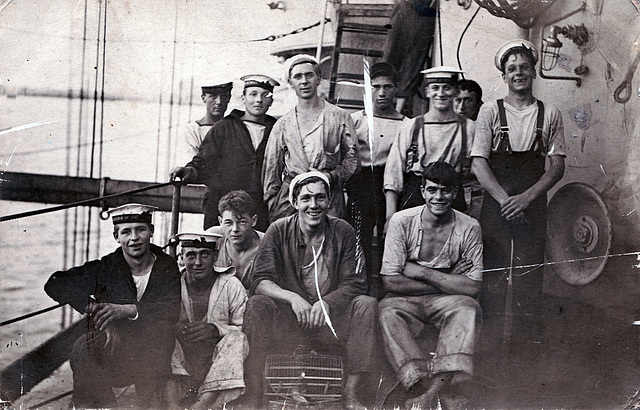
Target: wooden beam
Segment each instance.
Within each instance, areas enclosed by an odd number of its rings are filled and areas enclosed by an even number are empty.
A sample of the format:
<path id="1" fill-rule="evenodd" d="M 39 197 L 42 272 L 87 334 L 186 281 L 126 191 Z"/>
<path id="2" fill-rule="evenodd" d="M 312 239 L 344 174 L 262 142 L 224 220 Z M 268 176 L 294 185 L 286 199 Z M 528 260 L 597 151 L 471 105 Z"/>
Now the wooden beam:
<path id="1" fill-rule="evenodd" d="M 51 204 L 66 204 L 98 197 L 115 194 L 156 184 L 152 182 L 147 182 L 124 180 L 102 179 L 10 172 L 2 172 L 0 176 L 0 199 L 5 200 L 20 201 Z M 156 206 L 162 211 L 171 211 L 173 186 L 167 186 L 161 188 L 134 194 L 121 196 L 104 201 L 104 207 L 111 208 L 133 202 Z M 202 213 L 202 200 L 206 191 L 206 187 L 202 185 L 188 185 L 181 188 L 180 212 L 193 213 Z"/>

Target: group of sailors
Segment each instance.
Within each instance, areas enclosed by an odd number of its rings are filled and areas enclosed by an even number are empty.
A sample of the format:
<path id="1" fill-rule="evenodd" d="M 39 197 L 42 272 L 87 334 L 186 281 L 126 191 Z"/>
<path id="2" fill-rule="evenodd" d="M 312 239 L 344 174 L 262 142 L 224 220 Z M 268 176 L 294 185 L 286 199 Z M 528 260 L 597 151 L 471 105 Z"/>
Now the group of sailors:
<path id="1" fill-rule="evenodd" d="M 429 408 L 438 398 L 444 407 L 463 406 L 454 387 L 474 377 L 474 360 L 483 319 L 501 318 L 509 292 L 516 319 L 530 317 L 541 295 L 546 223 L 546 194 L 563 176 L 565 154 L 561 112 L 531 94 L 539 52 L 527 40 L 513 40 L 498 49 L 494 62 L 509 90 L 503 99 L 482 104 L 482 91 L 476 82 L 461 79 L 461 71 L 439 66 L 423 71 L 427 112 L 409 120 L 394 107 L 399 80 L 397 70 L 387 62 L 373 64 L 370 69 L 372 112 L 359 111 L 352 114 L 322 99 L 318 91 L 321 77 L 319 61 L 308 55 L 295 55 L 285 63 L 285 79 L 297 96 L 297 105 L 278 120 L 268 115 L 277 81 L 264 75 L 245 76 L 242 97 L 246 109 L 222 117 L 230 97 L 231 83 L 202 88 L 207 114 L 188 128 L 192 160 L 172 172 L 171 177 L 206 185 L 204 232 L 178 234 L 180 265 L 152 242 L 151 206 L 132 204 L 111 210 L 118 250 L 97 261 L 52 275 L 44 289 L 53 298 L 87 314 L 88 333 L 74 344 L 70 359 L 74 380 L 73 404 L 77 407 L 111 407 L 117 404 L 111 387 L 134 384 L 141 407 L 263 408 L 265 358 L 272 353 L 292 352 L 298 344 L 320 345 L 342 354 L 346 362 L 342 404 L 349 409 L 371 408 L 380 369 L 389 365 L 407 408 Z M 439 331 L 433 354 L 423 348 L 420 333 L 431 325 Z M 305 404 L 304 391 L 297 391 L 294 400 Z M 513 275 L 504 280 L 505 268 L 516 266 Z M 522 327 L 535 331 L 535 324 L 522 322 Z M 374 252 L 374 233 L 381 252 Z"/>

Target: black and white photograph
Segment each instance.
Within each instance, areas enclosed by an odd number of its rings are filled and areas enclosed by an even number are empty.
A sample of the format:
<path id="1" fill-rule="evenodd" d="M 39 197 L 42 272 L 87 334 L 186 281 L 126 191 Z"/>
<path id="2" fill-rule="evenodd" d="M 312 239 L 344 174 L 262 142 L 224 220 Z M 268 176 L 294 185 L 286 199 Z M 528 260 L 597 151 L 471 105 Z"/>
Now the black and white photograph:
<path id="1" fill-rule="evenodd" d="M 248 409 L 289 410 L 640 409 L 640 132 L 640 0 L 169 0 L 165 1 L 63 0 L 0 0 L 0 409 Z"/>

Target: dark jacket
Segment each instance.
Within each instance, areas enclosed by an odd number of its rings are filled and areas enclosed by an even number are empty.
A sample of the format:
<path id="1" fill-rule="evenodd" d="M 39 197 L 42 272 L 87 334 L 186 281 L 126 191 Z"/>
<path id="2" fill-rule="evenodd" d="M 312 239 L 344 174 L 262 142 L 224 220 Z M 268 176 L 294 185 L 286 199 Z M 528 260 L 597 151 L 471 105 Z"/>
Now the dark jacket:
<path id="1" fill-rule="evenodd" d="M 277 221 L 270 225 L 263 239 L 254 263 L 254 278 L 249 292 L 253 295 L 257 286 L 262 280 L 270 280 L 282 288 L 296 293 L 304 298 L 310 303 L 314 303 L 317 299 L 310 299 L 306 292 L 300 273 L 306 246 L 298 224 L 298 214 L 276 220 Z M 325 241 L 322 250 L 325 263 L 329 271 L 330 288 L 322 299 L 330 305 L 330 312 L 342 312 L 346 310 L 354 297 L 366 293 L 366 276 L 362 269 L 358 270 L 356 266 L 356 237 L 354 229 L 344 220 L 331 216 L 327 216 L 325 227 Z"/>
<path id="2" fill-rule="evenodd" d="M 233 190 L 243 189 L 252 197 L 258 208 L 259 221 L 265 230 L 267 222 L 266 207 L 263 203 L 263 192 L 261 175 L 266 145 L 276 119 L 270 116 L 265 116 L 265 129 L 263 137 L 257 149 L 254 149 L 250 134 L 244 123 L 240 118 L 244 115 L 243 111 L 233 110 L 230 114 L 214 125 L 205 137 L 196 156 L 186 165 L 195 168 L 198 174 L 196 182 L 205 184 L 207 188 L 207 198 L 204 205 L 205 221 L 206 228 L 217 224 L 217 206 L 221 197 Z"/>
<path id="3" fill-rule="evenodd" d="M 69 304 L 80 313 L 84 314 L 90 295 L 94 295 L 97 301 L 120 304 L 136 304 L 139 317 L 135 320 L 120 320 L 115 325 L 121 339 L 123 354 L 135 358 L 141 369 L 152 370 L 164 373 L 170 372 L 170 357 L 174 344 L 173 324 L 178 321 L 181 301 L 180 286 L 180 274 L 175 259 L 164 253 L 158 246 L 151 244 L 151 251 L 157 258 L 152 269 L 147 287 L 140 301 L 136 301 L 136 288 L 128 265 L 124 258 L 122 247 L 98 260 L 87 262 L 83 265 L 64 271 L 54 272 L 45 285 L 45 292 L 56 301 Z"/>

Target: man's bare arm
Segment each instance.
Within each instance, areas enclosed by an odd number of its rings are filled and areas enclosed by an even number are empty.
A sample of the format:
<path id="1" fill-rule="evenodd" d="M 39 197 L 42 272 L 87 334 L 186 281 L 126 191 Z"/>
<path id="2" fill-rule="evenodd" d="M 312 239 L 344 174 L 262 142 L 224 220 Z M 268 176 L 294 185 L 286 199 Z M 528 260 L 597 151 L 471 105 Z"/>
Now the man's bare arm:
<path id="1" fill-rule="evenodd" d="M 407 262 L 403 271 L 403 275 L 418 281 L 423 282 L 435 288 L 440 292 L 451 294 L 459 294 L 474 297 L 478 295 L 481 289 L 481 282 L 473 280 L 461 275 L 472 267 L 472 263 L 462 259 L 452 268 L 452 272 L 448 273 L 422 266 L 414 262 Z"/>
<path id="2" fill-rule="evenodd" d="M 440 290 L 422 281 L 415 280 L 402 275 L 381 275 L 382 282 L 385 289 L 389 292 L 402 295 L 412 296 L 416 296 L 441 293 Z"/>

